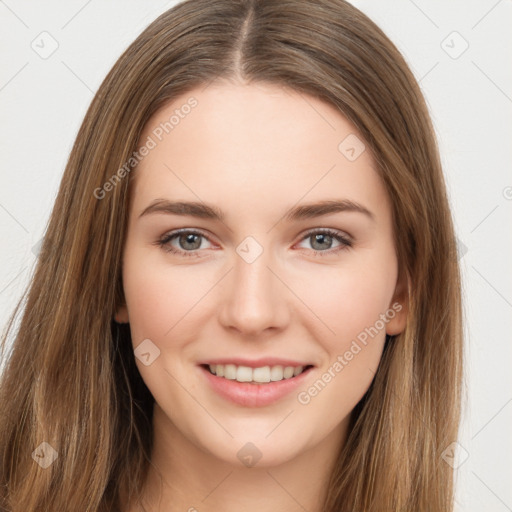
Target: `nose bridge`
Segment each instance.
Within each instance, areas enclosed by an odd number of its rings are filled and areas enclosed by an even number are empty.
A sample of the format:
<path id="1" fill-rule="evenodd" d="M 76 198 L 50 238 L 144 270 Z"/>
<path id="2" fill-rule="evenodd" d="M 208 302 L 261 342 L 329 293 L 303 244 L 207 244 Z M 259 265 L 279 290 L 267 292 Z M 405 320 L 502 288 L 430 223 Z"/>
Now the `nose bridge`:
<path id="1" fill-rule="evenodd" d="M 256 334 L 269 328 L 283 327 L 287 320 L 287 299 L 284 287 L 274 274 L 275 261 L 271 250 L 264 247 L 252 237 L 247 237 L 237 248 L 234 256 L 232 272 L 223 298 L 221 310 L 221 320 L 224 325 L 234 327 L 242 332 Z"/>

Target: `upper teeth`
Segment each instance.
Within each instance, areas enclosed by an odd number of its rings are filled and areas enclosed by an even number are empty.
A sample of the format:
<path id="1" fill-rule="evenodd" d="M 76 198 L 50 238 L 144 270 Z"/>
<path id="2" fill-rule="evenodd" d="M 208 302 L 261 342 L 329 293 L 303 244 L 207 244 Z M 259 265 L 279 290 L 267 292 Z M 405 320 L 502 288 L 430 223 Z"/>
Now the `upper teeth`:
<path id="1" fill-rule="evenodd" d="M 304 366 L 299 366 L 295 367 L 291 366 L 284 367 L 279 365 L 270 367 L 268 366 L 254 368 L 243 366 L 239 366 L 232 364 L 209 365 L 210 371 L 217 376 L 240 382 L 253 382 L 264 383 L 272 381 L 278 381 L 296 376 L 303 372 Z"/>

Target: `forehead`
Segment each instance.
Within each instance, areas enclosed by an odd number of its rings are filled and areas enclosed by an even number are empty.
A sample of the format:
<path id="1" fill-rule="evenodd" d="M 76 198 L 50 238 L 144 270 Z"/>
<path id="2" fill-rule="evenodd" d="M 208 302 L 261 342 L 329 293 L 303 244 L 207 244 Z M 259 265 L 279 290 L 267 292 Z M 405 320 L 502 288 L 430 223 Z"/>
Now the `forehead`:
<path id="1" fill-rule="evenodd" d="M 311 96 L 270 84 L 250 84 L 215 83 L 205 87 L 199 87 L 177 98 L 159 110 L 148 122 L 140 139 L 141 145 L 151 140 L 152 148 L 134 170 L 135 206 L 140 211 L 146 202 L 159 198 L 202 200 L 239 211 L 254 211 L 275 216 L 282 208 L 301 201 L 344 198 L 371 205 L 376 209 L 387 209 L 387 197 L 372 156 L 357 130 L 335 107 Z"/>

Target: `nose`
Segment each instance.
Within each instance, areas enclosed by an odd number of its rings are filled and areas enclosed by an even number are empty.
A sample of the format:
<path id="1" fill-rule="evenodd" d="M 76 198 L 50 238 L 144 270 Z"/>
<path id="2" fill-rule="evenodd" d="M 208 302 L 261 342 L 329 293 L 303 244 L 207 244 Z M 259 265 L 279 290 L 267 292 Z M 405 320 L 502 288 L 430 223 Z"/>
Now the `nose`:
<path id="1" fill-rule="evenodd" d="M 290 320 L 290 306 L 289 301 L 291 293 L 284 283 L 286 281 L 285 276 L 280 276 L 278 270 L 269 255 L 269 251 L 265 251 L 253 262 L 249 263 L 235 254 L 234 267 L 225 279 L 222 288 L 222 297 L 218 315 L 219 321 L 225 328 L 238 331 L 238 333 L 248 337 L 261 336 L 284 329 Z"/>

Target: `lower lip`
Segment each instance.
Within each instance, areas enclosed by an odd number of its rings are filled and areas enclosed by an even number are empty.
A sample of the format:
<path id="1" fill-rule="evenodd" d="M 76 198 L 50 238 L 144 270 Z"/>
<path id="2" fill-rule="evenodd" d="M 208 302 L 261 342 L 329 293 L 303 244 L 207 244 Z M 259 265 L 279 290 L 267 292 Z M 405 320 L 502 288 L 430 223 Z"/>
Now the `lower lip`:
<path id="1" fill-rule="evenodd" d="M 206 368 L 200 365 L 200 369 L 205 376 L 212 388 L 221 396 L 239 405 L 246 407 L 261 407 L 272 404 L 292 392 L 303 383 L 314 367 L 311 367 L 297 376 L 279 381 L 259 384 L 243 383 L 214 375 Z"/>

